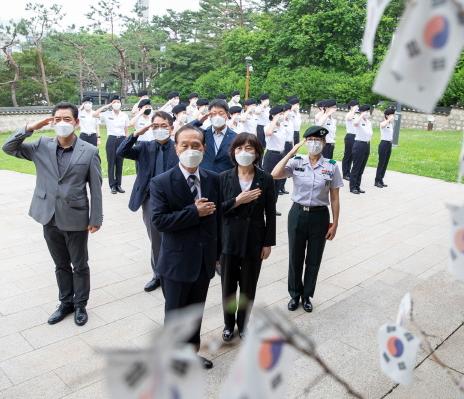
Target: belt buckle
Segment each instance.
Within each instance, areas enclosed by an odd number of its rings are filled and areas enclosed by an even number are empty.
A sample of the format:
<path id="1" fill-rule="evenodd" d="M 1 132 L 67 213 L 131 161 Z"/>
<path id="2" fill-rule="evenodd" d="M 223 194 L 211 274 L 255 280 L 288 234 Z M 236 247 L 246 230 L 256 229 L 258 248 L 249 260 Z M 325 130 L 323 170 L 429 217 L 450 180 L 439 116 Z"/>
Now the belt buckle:
<path id="1" fill-rule="evenodd" d="M 308 206 L 303 206 L 303 211 L 308 212 L 310 211 L 310 207 Z"/>

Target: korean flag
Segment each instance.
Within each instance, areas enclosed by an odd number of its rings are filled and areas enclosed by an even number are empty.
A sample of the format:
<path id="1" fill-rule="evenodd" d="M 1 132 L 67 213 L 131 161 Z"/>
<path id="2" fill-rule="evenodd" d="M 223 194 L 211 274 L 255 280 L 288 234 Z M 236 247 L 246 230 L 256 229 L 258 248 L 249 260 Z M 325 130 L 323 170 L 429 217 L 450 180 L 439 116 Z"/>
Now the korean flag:
<path id="1" fill-rule="evenodd" d="M 366 24 L 363 37 L 361 50 L 367 57 L 370 64 L 372 64 L 373 58 L 374 42 L 377 29 L 379 23 L 381 19 L 385 9 L 387 7 L 391 0 L 368 0 L 367 7 L 367 15 Z"/>
<path id="2" fill-rule="evenodd" d="M 462 181 L 464 177 L 464 140 L 463 138 L 463 142 L 460 156 L 459 161 L 458 183 L 462 183 Z"/>
<path id="3" fill-rule="evenodd" d="M 449 270 L 458 280 L 464 281 L 464 206 L 460 207 L 456 206 L 448 206 L 451 213 L 452 224 L 451 229 L 451 242 L 450 249 Z"/>
<path id="4" fill-rule="evenodd" d="M 405 103 L 413 107 L 429 113 L 433 112 L 437 102 L 442 97 L 455 66 L 464 44 L 464 21 L 454 0 L 421 0 L 408 3 L 387 55 L 374 82 L 373 91 L 394 100 Z"/>
<path id="5" fill-rule="evenodd" d="M 420 340 L 404 328 L 398 325 L 390 324 L 385 324 L 379 329 L 378 336 L 380 362 L 382 371 L 391 379 L 397 383 L 407 385 L 412 382 L 414 368 L 416 363 L 416 359 L 420 343 Z"/>

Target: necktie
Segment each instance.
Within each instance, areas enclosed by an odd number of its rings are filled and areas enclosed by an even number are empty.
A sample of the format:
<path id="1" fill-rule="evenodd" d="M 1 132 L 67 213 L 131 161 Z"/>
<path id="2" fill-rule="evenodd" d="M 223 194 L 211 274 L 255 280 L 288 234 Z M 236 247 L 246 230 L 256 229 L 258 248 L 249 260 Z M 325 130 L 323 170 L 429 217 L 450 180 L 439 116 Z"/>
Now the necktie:
<path id="1" fill-rule="evenodd" d="M 189 175 L 187 179 L 187 182 L 191 192 L 195 199 L 197 199 L 198 193 L 198 192 L 197 188 L 195 184 L 196 180 L 196 176 L 194 175 Z"/>
<path id="2" fill-rule="evenodd" d="M 162 146 L 163 145 L 158 145 L 157 155 L 155 167 L 155 176 L 156 176 L 164 172 L 164 152 Z"/>

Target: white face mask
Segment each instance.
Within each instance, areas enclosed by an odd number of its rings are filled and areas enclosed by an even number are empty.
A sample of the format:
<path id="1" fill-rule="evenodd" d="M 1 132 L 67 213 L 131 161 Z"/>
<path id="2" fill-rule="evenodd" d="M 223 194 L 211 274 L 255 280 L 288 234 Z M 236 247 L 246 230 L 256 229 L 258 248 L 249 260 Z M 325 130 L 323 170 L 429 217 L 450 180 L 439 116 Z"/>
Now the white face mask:
<path id="1" fill-rule="evenodd" d="M 57 136 L 60 137 L 67 137 L 73 133 L 75 129 L 75 126 L 69 123 L 62 121 L 54 125 L 54 129 Z"/>
<path id="2" fill-rule="evenodd" d="M 121 103 L 119 102 L 114 103 L 112 105 L 112 109 L 118 111 L 121 109 Z"/>
<path id="3" fill-rule="evenodd" d="M 235 96 L 231 99 L 236 103 L 238 103 L 240 100 L 240 96 Z"/>
<path id="4" fill-rule="evenodd" d="M 323 148 L 323 143 L 319 141 L 314 141 L 312 140 L 307 142 L 308 153 L 313 156 L 318 155 L 322 152 Z"/>
<path id="5" fill-rule="evenodd" d="M 163 141 L 169 138 L 170 136 L 170 131 L 167 129 L 154 129 L 153 131 L 152 129 L 153 135 L 155 140 L 159 141 Z"/>
<path id="6" fill-rule="evenodd" d="M 256 158 L 255 154 L 254 153 L 250 153 L 246 151 L 242 151 L 239 153 L 234 155 L 237 162 L 240 166 L 248 166 L 252 164 Z"/>
<path id="7" fill-rule="evenodd" d="M 216 128 L 220 128 L 226 125 L 226 119 L 221 116 L 215 116 L 211 118 L 211 122 L 212 126 Z"/>
<path id="8" fill-rule="evenodd" d="M 171 104 L 174 106 L 178 105 L 180 100 L 178 99 L 180 98 L 175 98 L 171 99 Z"/>
<path id="9" fill-rule="evenodd" d="M 92 110 L 92 103 L 87 102 L 85 103 L 84 104 L 84 108 L 87 112 L 88 111 Z"/>
<path id="10" fill-rule="evenodd" d="M 262 104 L 265 108 L 266 107 L 269 105 L 269 100 L 265 99 L 267 100 L 263 100 Z"/>
<path id="11" fill-rule="evenodd" d="M 184 113 L 184 114 L 179 115 L 177 118 L 178 122 L 184 124 L 187 122 L 187 114 Z"/>
<path id="12" fill-rule="evenodd" d="M 185 167 L 191 168 L 195 168 L 199 166 L 203 159 L 203 152 L 196 150 L 184 150 L 179 156 L 180 163 Z"/>

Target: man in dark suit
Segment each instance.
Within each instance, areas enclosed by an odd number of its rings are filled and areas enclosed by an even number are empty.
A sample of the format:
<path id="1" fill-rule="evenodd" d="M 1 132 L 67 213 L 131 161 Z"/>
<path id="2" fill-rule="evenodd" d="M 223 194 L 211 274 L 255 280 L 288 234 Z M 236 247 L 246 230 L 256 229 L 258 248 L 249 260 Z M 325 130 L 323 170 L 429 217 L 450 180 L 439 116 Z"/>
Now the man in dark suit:
<path id="1" fill-rule="evenodd" d="M 153 291 L 160 286 L 160 280 L 158 276 L 157 267 L 161 241 L 161 235 L 156 229 L 151 222 L 152 212 L 149 199 L 149 183 L 152 178 L 168 170 L 177 165 L 179 161 L 173 141 L 170 138 L 173 128 L 173 119 L 171 115 L 162 111 L 157 111 L 153 115 L 151 124 L 141 129 L 130 135 L 122 142 L 117 150 L 117 156 L 135 160 L 137 165 L 137 175 L 133 187 L 129 203 L 129 209 L 135 212 L 142 206 L 143 221 L 144 221 L 151 244 L 151 265 L 153 272 L 153 278 L 145 285 L 144 290 L 147 292 Z M 137 141 L 139 137 L 147 133 L 151 128 L 156 141 Z"/>
<path id="2" fill-rule="evenodd" d="M 88 233 L 94 233 L 99 230 L 103 220 L 101 187 L 102 181 L 100 160 L 97 147 L 78 138 L 74 133 L 79 124 L 78 109 L 75 105 L 63 102 L 56 105 L 52 112 L 52 116 L 36 123 L 31 124 L 13 134 L 3 145 L 4 153 L 34 162 L 37 176 L 35 189 L 29 213 L 35 220 L 43 225 L 44 236 L 51 256 L 56 266 L 55 270 L 59 291 L 60 305 L 48 320 L 49 325 L 57 323 L 73 312 L 76 325 L 83 326 L 88 320 L 86 309 L 90 288 L 90 273 L 88 263 Z M 54 128 L 57 138 L 42 136 L 36 141 L 24 143 L 26 139 L 36 131 L 50 124 Z M 87 185 L 91 191 L 90 210 L 87 192 Z"/>
<path id="3" fill-rule="evenodd" d="M 227 126 L 227 121 L 229 117 L 229 108 L 227 102 L 223 100 L 213 100 L 209 106 L 209 117 L 212 125 L 204 131 L 206 147 L 204 157 L 200 166 L 204 169 L 220 173 L 224 171 L 232 169 L 234 166 L 230 158 L 229 151 L 231 143 L 237 134 Z M 190 124 L 198 127 L 203 123 L 205 118 L 200 121 L 195 121 Z"/>
<path id="4" fill-rule="evenodd" d="M 221 208 L 219 178 L 217 174 L 199 167 L 205 151 L 205 136 L 201 130 L 190 125 L 186 125 L 177 131 L 175 136 L 176 150 L 179 157 L 179 165 L 165 173 L 152 179 L 150 183 L 150 199 L 153 212 L 152 222 L 163 235 L 158 265 L 158 270 L 165 299 L 165 312 L 168 317 L 170 311 L 186 307 L 193 304 L 204 304 L 207 294 L 210 280 L 214 277 L 215 266 L 219 259 L 220 250 Z M 199 350 L 201 319 L 197 329 L 188 342 L 194 344 Z M 212 362 L 201 357 L 204 368 L 212 368 Z"/>

